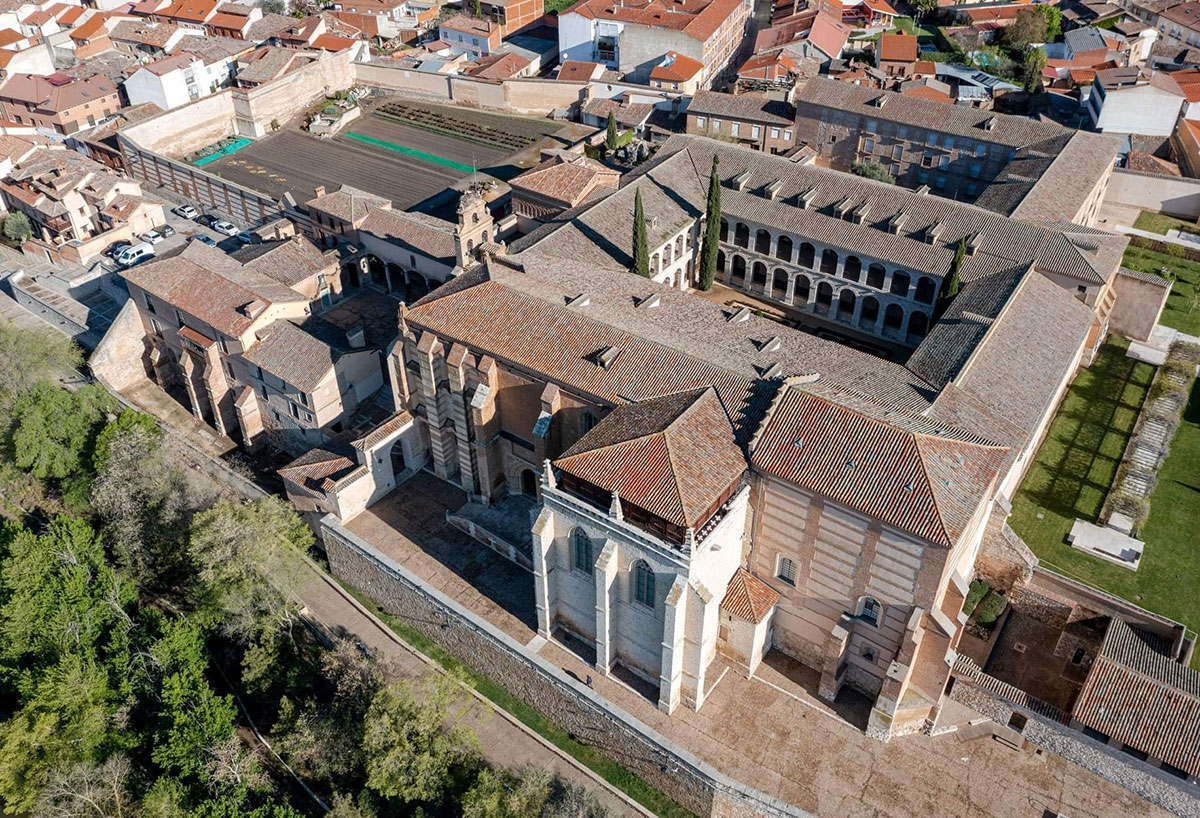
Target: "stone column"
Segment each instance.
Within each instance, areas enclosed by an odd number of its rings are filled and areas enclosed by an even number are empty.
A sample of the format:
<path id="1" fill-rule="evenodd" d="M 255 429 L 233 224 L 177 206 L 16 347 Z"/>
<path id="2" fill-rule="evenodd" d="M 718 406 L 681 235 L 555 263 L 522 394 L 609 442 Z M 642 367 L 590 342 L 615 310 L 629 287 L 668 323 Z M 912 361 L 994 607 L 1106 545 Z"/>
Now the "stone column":
<path id="1" fill-rule="evenodd" d="M 714 650 L 719 626 L 719 600 L 715 598 L 713 593 L 702 584 L 696 583 L 690 587 L 688 625 L 686 629 L 688 666 L 684 678 L 683 699 L 698 712 L 705 699 L 707 660 Z"/>
<path id="2" fill-rule="evenodd" d="M 818 695 L 822 698 L 832 702 L 841 688 L 841 679 L 838 673 L 848 645 L 851 627 L 850 616 L 843 614 L 827 636 L 823 652 L 823 661 L 818 691 Z"/>
<path id="3" fill-rule="evenodd" d="M 538 634 L 548 640 L 551 636 L 551 630 L 554 619 L 554 611 L 551 604 L 552 562 L 550 553 L 553 546 L 554 514 L 544 503 L 531 529 L 532 542 L 533 570 L 535 581 L 535 605 L 537 620 Z M 543 490 L 547 486 L 543 477 Z"/>
<path id="4" fill-rule="evenodd" d="M 665 600 L 665 616 L 661 664 L 659 709 L 669 714 L 675 709 L 680 700 L 684 645 L 684 630 L 686 622 L 686 608 L 687 584 L 682 576 L 677 574 Z"/>
<path id="5" fill-rule="evenodd" d="M 791 306 L 794 302 L 796 283 L 799 273 L 794 272 L 789 275 L 784 302 L 784 303 Z"/>
<path id="6" fill-rule="evenodd" d="M 595 643 L 596 655 L 595 666 L 602 674 L 609 675 L 613 660 L 612 629 L 612 604 L 618 573 L 618 562 L 617 547 L 615 541 L 608 541 L 597 558 L 594 567 L 595 591 L 595 630 L 596 636 Z"/>

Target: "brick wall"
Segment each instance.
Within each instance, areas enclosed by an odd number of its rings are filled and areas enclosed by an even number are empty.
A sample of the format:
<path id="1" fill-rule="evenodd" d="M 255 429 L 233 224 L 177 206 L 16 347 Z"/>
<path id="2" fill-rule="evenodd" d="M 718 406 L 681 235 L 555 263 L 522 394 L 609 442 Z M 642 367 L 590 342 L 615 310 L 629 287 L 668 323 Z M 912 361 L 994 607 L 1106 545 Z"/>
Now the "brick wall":
<path id="1" fill-rule="evenodd" d="M 320 522 L 320 531 L 334 575 L 368 594 L 385 609 L 438 643 L 441 647 L 526 702 L 577 738 L 609 755 L 696 814 L 710 818 L 811 818 L 810 814 L 733 781 L 561 671 L 425 583 L 327 516 Z"/>

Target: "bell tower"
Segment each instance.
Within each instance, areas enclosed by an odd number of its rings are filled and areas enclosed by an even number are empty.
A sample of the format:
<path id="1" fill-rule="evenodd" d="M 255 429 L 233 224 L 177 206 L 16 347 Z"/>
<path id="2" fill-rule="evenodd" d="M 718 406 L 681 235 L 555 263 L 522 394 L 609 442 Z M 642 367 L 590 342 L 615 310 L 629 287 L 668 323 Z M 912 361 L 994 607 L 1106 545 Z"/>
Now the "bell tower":
<path id="1" fill-rule="evenodd" d="M 476 260 L 479 247 L 484 244 L 495 240 L 494 222 L 482 193 L 484 187 L 480 184 L 472 184 L 470 188 L 462 194 L 457 209 L 458 222 L 455 229 L 456 263 L 464 269 L 471 267 Z"/>

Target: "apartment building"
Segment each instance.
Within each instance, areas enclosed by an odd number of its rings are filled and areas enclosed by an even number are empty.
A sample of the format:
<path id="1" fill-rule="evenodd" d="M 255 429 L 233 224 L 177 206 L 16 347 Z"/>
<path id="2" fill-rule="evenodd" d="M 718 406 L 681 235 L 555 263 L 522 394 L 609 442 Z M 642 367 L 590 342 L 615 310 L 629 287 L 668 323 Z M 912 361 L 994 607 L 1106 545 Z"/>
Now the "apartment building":
<path id="1" fill-rule="evenodd" d="M 454 53 L 465 53 L 474 59 L 496 53 L 501 48 L 502 36 L 501 26 L 488 19 L 459 14 L 442 22 L 439 27 L 438 38 L 447 44 Z"/>
<path id="2" fill-rule="evenodd" d="M 735 66 L 744 56 L 752 6 L 744 0 L 652 0 L 649 5 L 628 5 L 616 0 L 587 0 L 576 4 L 559 15 L 559 51 L 561 59 L 601 63 L 625 75 L 631 82 L 648 83 L 651 72 L 670 50 L 702 63 L 705 69 L 699 84 L 707 89 L 723 71 Z"/>
<path id="3" fill-rule="evenodd" d="M 1185 2 L 1172 5 L 1160 11 L 1154 24 L 1160 35 L 1160 40 L 1165 46 L 1190 47 L 1200 46 L 1200 2 Z"/>
<path id="4" fill-rule="evenodd" d="M 442 4 L 436 0 L 342 0 L 329 6 L 342 19 L 377 36 L 387 39 L 397 36 L 403 31 L 415 32 L 435 24 L 438 18 L 438 10 Z"/>
<path id="5" fill-rule="evenodd" d="M 544 16 L 544 0 L 481 0 L 479 8 L 481 17 L 499 26 L 504 38 L 537 24 Z"/>
<path id="6" fill-rule="evenodd" d="M 125 81 L 124 86 L 130 105 L 153 103 L 164 111 L 187 104 L 211 93 L 212 89 L 208 82 L 203 62 L 193 54 L 182 52 L 176 55 L 158 59 L 139 68 Z"/>
<path id="7" fill-rule="evenodd" d="M 98 75 L 82 80 L 56 73 L 46 76 L 19 74 L 10 76 L 0 88 L 0 111 L 5 119 L 22 124 L 30 124 L 61 135 L 70 135 L 92 127 L 100 120 L 112 115 L 121 107 L 115 83 L 107 77 Z"/>
<path id="8" fill-rule="evenodd" d="M 797 138 L 816 151 L 819 164 L 847 171 L 854 162 L 869 161 L 882 165 L 906 188 L 926 187 L 939 196 L 975 203 L 1014 218 L 1050 218 L 1088 226 L 1094 223 L 1121 144 L 1114 138 L 1065 128 L 1056 124 L 913 97 L 819 77 L 811 80 L 795 98 Z"/>
<path id="9" fill-rule="evenodd" d="M 121 20 L 115 24 L 109 34 L 110 39 L 117 49 L 136 55 L 156 59 L 166 56 L 176 50 L 187 36 L 203 36 L 203 32 L 197 29 L 186 29 L 172 24 L 147 20 Z"/>

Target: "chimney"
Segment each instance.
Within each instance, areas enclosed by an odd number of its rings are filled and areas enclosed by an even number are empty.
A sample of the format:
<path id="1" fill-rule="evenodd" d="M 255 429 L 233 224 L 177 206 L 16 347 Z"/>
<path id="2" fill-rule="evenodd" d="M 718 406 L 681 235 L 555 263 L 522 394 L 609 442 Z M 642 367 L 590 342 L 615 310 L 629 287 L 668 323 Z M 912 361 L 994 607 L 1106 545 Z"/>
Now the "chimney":
<path id="1" fill-rule="evenodd" d="M 346 333 L 347 342 L 352 349 L 360 349 L 366 347 L 364 327 L 360 324 L 349 329 Z"/>
<path id="2" fill-rule="evenodd" d="M 326 193 L 326 188 L 323 184 L 315 187 L 314 192 L 314 198 L 318 198 L 323 197 Z"/>

